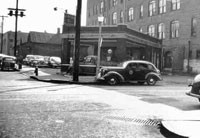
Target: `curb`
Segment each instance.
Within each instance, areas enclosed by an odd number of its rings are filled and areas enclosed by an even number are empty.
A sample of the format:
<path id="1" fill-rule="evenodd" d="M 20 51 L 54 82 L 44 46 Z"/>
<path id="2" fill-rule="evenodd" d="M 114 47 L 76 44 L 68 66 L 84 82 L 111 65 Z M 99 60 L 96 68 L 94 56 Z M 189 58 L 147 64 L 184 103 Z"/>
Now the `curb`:
<path id="1" fill-rule="evenodd" d="M 44 82 L 60 83 L 71 84 L 88 84 L 93 85 L 91 84 L 96 85 L 100 83 L 93 81 L 95 82 L 79 82 L 81 81 L 78 82 L 70 80 L 61 80 L 57 79 L 59 80 L 55 79 L 40 79 L 36 76 L 30 76 L 31 79 L 32 77 L 32 79 Z"/>

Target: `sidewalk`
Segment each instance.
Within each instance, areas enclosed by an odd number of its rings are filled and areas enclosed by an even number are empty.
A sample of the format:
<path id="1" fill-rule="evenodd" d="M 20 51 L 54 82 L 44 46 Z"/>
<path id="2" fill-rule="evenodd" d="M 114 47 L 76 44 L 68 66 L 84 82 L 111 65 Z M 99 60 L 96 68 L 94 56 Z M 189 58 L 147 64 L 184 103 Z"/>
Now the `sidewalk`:
<path id="1" fill-rule="evenodd" d="M 60 83 L 77 84 L 97 84 L 97 82 L 95 80 L 95 76 L 79 76 L 79 81 L 73 81 L 73 77 L 70 75 L 66 75 L 62 74 L 59 72 L 58 72 L 54 74 L 48 74 L 43 72 L 39 70 L 38 72 L 38 76 L 36 76 L 34 72 L 34 68 L 22 68 L 20 71 L 21 73 L 26 75 L 33 79 L 40 81 L 47 82 Z"/>

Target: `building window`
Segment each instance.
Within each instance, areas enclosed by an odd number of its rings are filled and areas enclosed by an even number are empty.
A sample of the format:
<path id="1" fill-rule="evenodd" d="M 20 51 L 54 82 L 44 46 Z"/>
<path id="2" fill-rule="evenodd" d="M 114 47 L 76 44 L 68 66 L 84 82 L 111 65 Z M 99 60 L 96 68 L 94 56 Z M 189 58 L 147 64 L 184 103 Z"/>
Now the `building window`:
<path id="1" fill-rule="evenodd" d="M 113 25 L 116 24 L 117 24 L 117 12 L 114 12 L 112 17 L 112 21 Z"/>
<path id="2" fill-rule="evenodd" d="M 161 13 L 165 13 L 166 11 L 166 0 L 159 0 L 159 11 L 160 15 Z"/>
<path id="3" fill-rule="evenodd" d="M 140 10 L 139 17 L 142 18 L 144 14 L 144 8 L 142 4 L 140 7 Z"/>
<path id="4" fill-rule="evenodd" d="M 156 4 L 155 0 L 151 0 L 153 1 L 150 1 L 149 6 L 149 16 L 151 16 L 155 15 L 156 11 Z"/>
<path id="5" fill-rule="evenodd" d="M 172 21 L 171 24 L 171 38 L 175 38 L 179 37 L 179 21 Z"/>
<path id="6" fill-rule="evenodd" d="M 176 10 L 180 9 L 180 0 L 172 0 L 172 10 Z"/>
<path id="7" fill-rule="evenodd" d="M 104 10 L 104 3 L 105 2 L 101 1 L 100 8 L 100 13 L 102 14 Z"/>
<path id="8" fill-rule="evenodd" d="M 196 36 L 197 34 L 197 18 L 192 18 L 191 29 L 191 36 Z"/>
<path id="9" fill-rule="evenodd" d="M 128 21 L 133 21 L 134 17 L 134 10 L 132 6 L 130 9 L 129 7 L 128 17 Z"/>
<path id="10" fill-rule="evenodd" d="M 121 9 L 120 14 L 120 23 L 123 23 L 124 18 L 123 20 L 124 17 L 123 16 L 123 11 Z"/>
<path id="11" fill-rule="evenodd" d="M 153 37 L 155 37 L 155 25 L 150 25 L 148 28 L 148 34 Z"/>
<path id="12" fill-rule="evenodd" d="M 140 31 L 142 34 L 143 30 L 141 26 L 139 29 L 139 33 Z"/>
<path id="13" fill-rule="evenodd" d="M 196 59 L 200 59 L 200 50 L 197 50 L 196 53 Z"/>
<path id="14" fill-rule="evenodd" d="M 165 24 L 164 23 L 160 23 L 158 26 L 158 38 L 160 39 L 164 39 L 165 37 Z"/>
<path id="15" fill-rule="evenodd" d="M 115 6 L 117 5 L 117 0 L 113 0 L 112 3 L 113 1 L 112 5 Z"/>

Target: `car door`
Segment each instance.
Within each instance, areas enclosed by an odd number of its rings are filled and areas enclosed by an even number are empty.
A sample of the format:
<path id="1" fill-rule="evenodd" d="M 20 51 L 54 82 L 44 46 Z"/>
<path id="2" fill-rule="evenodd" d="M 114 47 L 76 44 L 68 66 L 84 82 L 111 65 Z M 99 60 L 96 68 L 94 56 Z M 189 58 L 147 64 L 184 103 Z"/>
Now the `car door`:
<path id="1" fill-rule="evenodd" d="M 148 72 L 149 72 L 148 65 L 144 63 L 138 63 L 138 65 L 136 71 L 136 75 L 137 73 L 136 78 L 138 80 L 145 80 L 145 77 Z"/>
<path id="2" fill-rule="evenodd" d="M 129 63 L 126 68 L 125 72 L 125 76 L 126 80 L 135 80 L 137 75 L 136 73 L 137 63 Z"/>

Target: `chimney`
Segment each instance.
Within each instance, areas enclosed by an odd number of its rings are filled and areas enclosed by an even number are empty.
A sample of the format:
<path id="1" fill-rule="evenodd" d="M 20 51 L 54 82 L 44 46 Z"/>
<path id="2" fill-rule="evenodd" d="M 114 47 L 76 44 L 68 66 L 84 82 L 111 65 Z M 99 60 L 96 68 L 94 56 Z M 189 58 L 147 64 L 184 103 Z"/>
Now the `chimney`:
<path id="1" fill-rule="evenodd" d="M 60 28 L 57 28 L 57 34 L 60 34 Z"/>

